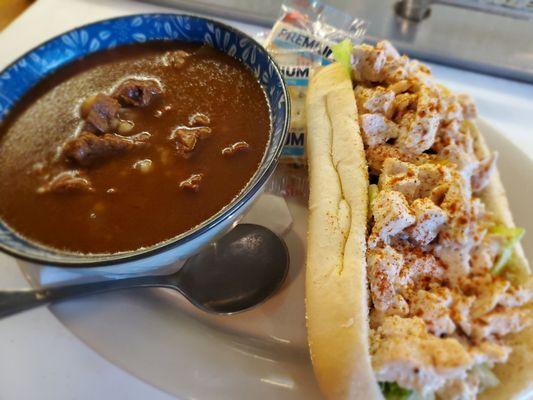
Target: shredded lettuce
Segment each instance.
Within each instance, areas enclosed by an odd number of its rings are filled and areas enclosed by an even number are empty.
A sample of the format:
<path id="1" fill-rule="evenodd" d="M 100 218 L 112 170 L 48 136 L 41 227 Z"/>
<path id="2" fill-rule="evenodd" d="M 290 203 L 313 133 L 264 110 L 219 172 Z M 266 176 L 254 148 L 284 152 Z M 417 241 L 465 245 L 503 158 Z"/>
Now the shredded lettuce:
<path id="1" fill-rule="evenodd" d="M 417 392 L 413 390 L 407 389 L 400 386 L 395 382 L 377 382 L 385 399 L 388 400 L 435 400 L 434 392 L 430 392 L 423 396 Z"/>
<path id="2" fill-rule="evenodd" d="M 380 389 L 385 399 L 390 400 L 408 400 L 414 395 L 414 391 L 400 387 L 396 382 L 379 382 Z"/>
<path id="3" fill-rule="evenodd" d="M 368 188 L 368 205 L 367 222 L 371 223 L 370 222 L 372 218 L 372 207 L 375 200 L 379 192 L 378 187 L 376 184 L 370 184 Z"/>
<path id="4" fill-rule="evenodd" d="M 513 228 L 509 228 L 504 226 L 496 226 L 491 228 L 489 233 L 500 236 L 504 238 L 504 244 L 502 250 L 495 263 L 491 270 L 491 273 L 496 276 L 501 274 L 504 270 L 512 256 L 514 251 L 514 247 L 523 236 L 526 231 L 522 228 L 517 227 Z"/>
<path id="5" fill-rule="evenodd" d="M 370 184 L 368 190 L 368 194 L 369 208 L 371 209 L 372 206 L 378 194 L 378 186 L 375 184 Z"/>
<path id="6" fill-rule="evenodd" d="M 349 76 L 350 75 L 351 67 L 351 54 L 353 49 L 353 45 L 349 39 L 344 39 L 343 41 L 336 44 L 331 47 L 334 59 L 338 62 L 343 65 Z"/>
<path id="7" fill-rule="evenodd" d="M 488 365 L 483 363 L 483 364 L 476 365 L 473 369 L 473 371 L 479 379 L 480 390 L 483 391 L 484 389 L 498 385 L 500 382 L 499 380 L 493 372 Z"/>

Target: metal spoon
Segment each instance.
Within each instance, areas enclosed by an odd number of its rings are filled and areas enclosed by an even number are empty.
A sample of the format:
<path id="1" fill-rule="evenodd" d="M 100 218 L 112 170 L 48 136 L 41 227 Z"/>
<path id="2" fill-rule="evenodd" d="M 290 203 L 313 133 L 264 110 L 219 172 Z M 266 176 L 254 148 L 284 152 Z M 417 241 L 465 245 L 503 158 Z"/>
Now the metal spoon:
<path id="1" fill-rule="evenodd" d="M 280 287 L 286 277 L 289 265 L 289 254 L 284 241 L 267 228 L 252 224 L 242 224 L 237 226 L 225 236 L 188 260 L 179 271 L 171 275 L 163 276 L 147 276 L 121 279 L 36 290 L 0 291 L 0 318 L 42 305 L 74 297 L 136 287 L 162 287 L 177 290 L 196 306 L 208 312 L 226 314 L 243 311 L 265 301 L 269 297 Z"/>

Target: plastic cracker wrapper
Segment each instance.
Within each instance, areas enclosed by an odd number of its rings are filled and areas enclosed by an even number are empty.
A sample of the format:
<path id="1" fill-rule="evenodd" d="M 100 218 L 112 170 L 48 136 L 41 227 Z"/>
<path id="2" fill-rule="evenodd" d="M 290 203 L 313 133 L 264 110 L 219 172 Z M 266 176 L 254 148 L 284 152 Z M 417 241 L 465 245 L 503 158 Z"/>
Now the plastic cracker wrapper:
<path id="1" fill-rule="evenodd" d="M 290 127 L 282 153 L 281 159 L 283 162 L 294 163 L 300 165 L 305 165 L 305 133 L 306 123 L 305 102 L 309 77 L 314 67 L 320 66 L 322 62 L 322 57 L 318 54 L 308 50 L 296 49 L 272 49 L 270 52 L 279 65 L 289 93 L 291 104 L 291 118 Z"/>
<path id="2" fill-rule="evenodd" d="M 346 39 L 350 40 L 353 45 L 359 44 L 362 40 L 366 31 L 366 23 L 334 8 L 318 1 L 302 0 L 290 0 L 282 4 L 280 16 L 265 41 L 265 45 L 278 64 L 285 79 L 291 99 L 291 124 L 281 159 L 282 162 L 300 165 L 306 165 L 305 148 L 305 99 L 309 78 L 314 68 L 332 61 L 332 46 Z"/>
<path id="3" fill-rule="evenodd" d="M 353 45 L 360 44 L 366 32 L 366 22 L 334 8 L 319 1 L 303 0 L 288 0 L 282 4 L 280 16 L 274 25 L 266 40 L 266 46 L 270 49 L 304 49 L 320 54 L 323 58 L 323 65 L 331 62 L 332 51 L 331 46 L 348 38 Z"/>
<path id="4" fill-rule="evenodd" d="M 279 65 L 287 86 L 291 101 L 291 123 L 280 161 L 284 164 L 269 183 L 269 191 L 291 197 L 296 196 L 307 195 L 307 179 L 305 145 L 306 125 L 305 100 L 309 78 L 315 68 L 332 62 L 332 46 L 346 39 L 350 40 L 354 46 L 362 42 L 366 29 L 366 23 L 319 1 L 299 0 L 290 0 L 282 4 L 280 16 L 264 41 L 265 46 Z"/>

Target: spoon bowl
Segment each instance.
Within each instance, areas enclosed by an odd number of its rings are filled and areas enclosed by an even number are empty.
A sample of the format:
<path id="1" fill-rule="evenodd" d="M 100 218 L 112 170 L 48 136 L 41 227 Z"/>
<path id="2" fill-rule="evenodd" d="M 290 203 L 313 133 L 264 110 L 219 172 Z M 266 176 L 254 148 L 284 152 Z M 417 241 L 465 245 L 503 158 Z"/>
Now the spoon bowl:
<path id="1" fill-rule="evenodd" d="M 242 224 L 237 226 L 225 236 L 207 247 L 197 255 L 187 260 L 181 269 L 171 275 L 155 276 L 145 276 L 35 290 L 0 291 L 0 318 L 42 305 L 74 297 L 136 287 L 162 287 L 176 290 L 183 294 L 192 304 L 207 312 L 222 314 L 230 314 L 240 312 L 262 303 L 280 288 L 286 277 L 289 266 L 289 252 L 283 240 L 267 228 L 252 224 Z"/>
<path id="2" fill-rule="evenodd" d="M 283 240 L 267 228 L 252 224 L 242 224 L 237 226 L 225 236 L 188 260 L 180 270 L 174 276 L 176 280 L 175 284 L 191 303 L 206 311 L 217 313 L 234 313 L 248 309 L 263 302 L 279 289 L 286 277 L 289 265 L 289 259 L 288 250 Z"/>

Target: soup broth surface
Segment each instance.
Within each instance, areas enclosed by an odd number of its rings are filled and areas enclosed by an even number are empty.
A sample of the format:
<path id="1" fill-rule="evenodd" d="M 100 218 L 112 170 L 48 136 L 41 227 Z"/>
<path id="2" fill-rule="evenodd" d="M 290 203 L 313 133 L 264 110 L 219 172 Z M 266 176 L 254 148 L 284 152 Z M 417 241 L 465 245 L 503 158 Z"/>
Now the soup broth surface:
<path id="1" fill-rule="evenodd" d="M 108 253 L 132 250 L 153 245 L 187 231 L 212 216 L 233 200 L 244 188 L 257 170 L 266 149 L 270 131 L 269 107 L 264 93 L 251 71 L 231 57 L 209 47 L 182 43 L 155 42 L 120 47 L 91 55 L 60 69 L 31 90 L 0 124 L 0 217 L 16 232 L 36 242 L 58 249 L 86 253 Z M 83 116 L 87 109 L 109 116 L 108 110 L 96 109 L 94 97 L 97 93 L 120 107 L 102 132 Z M 148 82 L 157 86 L 142 92 L 134 88 L 121 97 L 115 93 L 128 80 Z M 141 102 L 149 98 L 145 105 L 129 104 L 126 95 Z M 80 137 L 87 138 L 84 142 L 72 142 Z"/>

